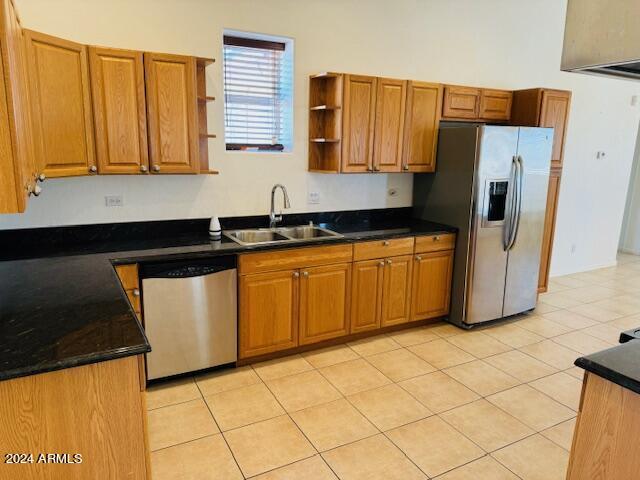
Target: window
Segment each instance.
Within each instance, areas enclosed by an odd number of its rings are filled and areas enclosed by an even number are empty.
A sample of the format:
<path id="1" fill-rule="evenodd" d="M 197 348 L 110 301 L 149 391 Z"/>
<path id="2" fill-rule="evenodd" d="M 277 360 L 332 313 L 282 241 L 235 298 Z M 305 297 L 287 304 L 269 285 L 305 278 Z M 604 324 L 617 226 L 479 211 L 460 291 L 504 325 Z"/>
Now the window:
<path id="1" fill-rule="evenodd" d="M 289 39 L 259 35 L 248 36 L 237 32 L 224 32 L 224 56 L 225 139 L 227 150 L 286 151 L 290 151 L 292 144 L 292 113 L 293 42 Z"/>

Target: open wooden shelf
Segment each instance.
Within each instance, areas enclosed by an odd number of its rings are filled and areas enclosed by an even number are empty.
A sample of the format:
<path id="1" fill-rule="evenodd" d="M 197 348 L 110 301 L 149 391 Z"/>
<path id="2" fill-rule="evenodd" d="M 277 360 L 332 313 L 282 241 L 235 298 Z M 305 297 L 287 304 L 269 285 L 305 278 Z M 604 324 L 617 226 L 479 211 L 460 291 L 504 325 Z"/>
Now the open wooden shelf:
<path id="1" fill-rule="evenodd" d="M 311 111 L 320 111 L 333 110 L 337 110 L 341 109 L 341 106 L 333 105 L 320 105 L 311 107 L 310 108 Z"/>
<path id="2" fill-rule="evenodd" d="M 333 78 L 340 77 L 342 74 L 334 72 L 320 72 L 322 73 L 315 74 L 310 76 L 311 79 L 328 78 Z"/>
<path id="3" fill-rule="evenodd" d="M 216 59 L 212 58 L 202 57 L 198 57 L 196 58 L 197 66 L 199 66 L 206 67 L 214 63 Z"/>
<path id="4" fill-rule="evenodd" d="M 308 169 L 311 172 L 337 173 L 340 171 L 342 147 L 342 114 L 343 78 L 342 74 L 331 72 L 325 72 L 310 76 L 309 99 L 309 146 Z"/>
<path id="5" fill-rule="evenodd" d="M 210 58 L 198 57 L 196 60 L 197 102 L 199 143 L 199 172 L 202 174 L 218 174 L 219 172 L 211 168 L 209 164 L 209 139 L 216 138 L 216 134 L 208 134 L 207 115 L 207 108 L 208 102 L 214 101 L 215 97 L 206 95 L 206 80 L 205 71 L 206 67 L 214 63 L 216 59 Z"/>

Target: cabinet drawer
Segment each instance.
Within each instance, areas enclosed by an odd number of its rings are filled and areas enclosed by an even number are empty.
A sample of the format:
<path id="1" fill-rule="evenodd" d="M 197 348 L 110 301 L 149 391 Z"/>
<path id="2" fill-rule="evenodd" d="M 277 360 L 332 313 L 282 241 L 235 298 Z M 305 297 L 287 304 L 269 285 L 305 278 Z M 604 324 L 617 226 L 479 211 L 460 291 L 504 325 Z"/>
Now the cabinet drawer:
<path id="1" fill-rule="evenodd" d="M 456 234 L 441 234 L 439 235 L 416 237 L 415 244 L 415 253 L 422 253 L 447 250 L 451 250 L 455 248 L 455 244 Z"/>
<path id="2" fill-rule="evenodd" d="M 118 277 L 119 277 L 123 287 L 126 291 L 127 290 L 139 289 L 138 270 L 137 264 L 131 264 L 129 265 L 120 265 L 115 267 Z"/>
<path id="3" fill-rule="evenodd" d="M 255 273 L 293 269 L 340 263 L 347 263 L 352 261 L 353 253 L 353 247 L 349 244 L 344 244 L 340 245 L 323 246 L 292 249 L 240 255 L 238 268 L 239 274 L 243 275 L 251 273 Z"/>
<path id="4" fill-rule="evenodd" d="M 404 255 L 413 253 L 414 241 L 414 237 L 406 238 L 384 240 L 380 240 L 358 243 L 354 244 L 353 257 L 354 261 L 366 260 L 393 256 Z"/>

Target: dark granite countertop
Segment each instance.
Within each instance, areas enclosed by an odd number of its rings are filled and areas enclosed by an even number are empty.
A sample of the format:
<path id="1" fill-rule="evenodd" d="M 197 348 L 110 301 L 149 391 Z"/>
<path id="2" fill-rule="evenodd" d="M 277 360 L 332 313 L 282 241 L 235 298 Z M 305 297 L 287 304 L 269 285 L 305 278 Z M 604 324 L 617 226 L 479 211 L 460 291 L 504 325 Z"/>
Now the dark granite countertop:
<path id="1" fill-rule="evenodd" d="M 224 237 L 221 241 L 211 241 L 207 235 L 208 219 L 65 227 L 39 229 L 0 231 L 0 380 L 45 372 L 148 352 L 150 346 L 115 273 L 114 264 L 206 257 L 271 249 L 297 248 L 311 245 L 456 232 L 453 228 L 440 224 L 410 219 L 411 208 L 285 215 L 284 225 L 306 224 L 311 221 L 341 233 L 344 237 L 339 239 L 246 247 Z M 228 229 L 264 226 L 267 222 L 266 217 L 240 217 L 223 220 L 223 228 Z"/>
<path id="2" fill-rule="evenodd" d="M 623 387 L 640 394 L 640 340 L 635 339 L 615 347 L 576 359 L 575 365 L 584 369 Z"/>

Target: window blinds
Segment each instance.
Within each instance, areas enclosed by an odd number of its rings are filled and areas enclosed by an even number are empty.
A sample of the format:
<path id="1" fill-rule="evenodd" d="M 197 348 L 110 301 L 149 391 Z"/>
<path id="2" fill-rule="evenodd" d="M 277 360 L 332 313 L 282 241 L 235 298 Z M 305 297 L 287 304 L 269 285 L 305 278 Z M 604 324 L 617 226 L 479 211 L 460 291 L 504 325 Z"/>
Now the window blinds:
<path id="1" fill-rule="evenodd" d="M 290 135 L 291 67 L 288 63 L 284 43 L 244 38 L 224 35 L 224 84 L 225 106 L 225 134 L 227 150 L 233 150 L 254 147 L 267 150 L 283 150 L 285 145 L 290 143 Z"/>

